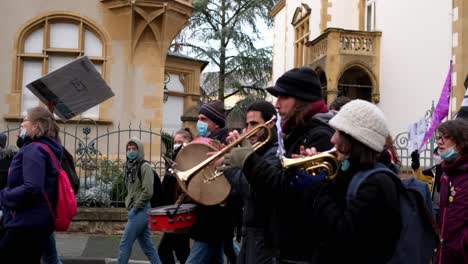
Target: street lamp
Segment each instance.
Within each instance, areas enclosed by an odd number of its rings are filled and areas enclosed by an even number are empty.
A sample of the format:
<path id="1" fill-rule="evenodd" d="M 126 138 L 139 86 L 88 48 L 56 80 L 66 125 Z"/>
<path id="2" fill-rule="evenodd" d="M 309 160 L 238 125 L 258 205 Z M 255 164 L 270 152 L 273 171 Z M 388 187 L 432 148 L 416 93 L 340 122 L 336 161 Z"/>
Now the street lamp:
<path id="1" fill-rule="evenodd" d="M 169 95 L 169 91 L 167 87 L 168 82 L 169 84 L 170 79 L 170 75 L 167 73 L 165 73 L 164 81 L 163 98 L 163 103 L 166 103 L 168 99 Z"/>

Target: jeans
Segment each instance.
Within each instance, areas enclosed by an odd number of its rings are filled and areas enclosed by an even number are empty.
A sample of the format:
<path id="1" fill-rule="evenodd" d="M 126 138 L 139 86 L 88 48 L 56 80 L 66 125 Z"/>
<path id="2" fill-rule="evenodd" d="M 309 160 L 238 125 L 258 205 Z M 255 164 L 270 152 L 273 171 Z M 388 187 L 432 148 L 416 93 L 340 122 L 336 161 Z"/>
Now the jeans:
<path id="1" fill-rule="evenodd" d="M 58 257 L 56 246 L 56 242 L 55 237 L 53 232 L 49 237 L 47 242 L 46 247 L 44 251 L 42 256 L 43 264 L 62 264 L 62 263 Z"/>
<path id="2" fill-rule="evenodd" d="M 160 259 L 151 239 L 151 237 L 148 225 L 149 220 L 149 216 L 147 215 L 146 211 L 151 208 L 148 202 L 144 209 L 138 211 L 133 208 L 129 211 L 128 216 L 128 221 L 124 231 L 124 233 L 120 242 L 119 250 L 118 263 L 121 264 L 127 264 L 129 260 L 134 242 L 138 239 L 138 241 L 142 250 L 149 260 L 151 264 L 159 264 L 161 263 Z"/>
<path id="3" fill-rule="evenodd" d="M 222 264 L 224 263 L 223 254 L 223 242 L 217 243 L 207 243 L 195 240 L 194 239 L 192 246 L 189 257 L 188 258 L 186 264 L 190 264 L 211 263 L 209 264 L 217 263 Z"/>

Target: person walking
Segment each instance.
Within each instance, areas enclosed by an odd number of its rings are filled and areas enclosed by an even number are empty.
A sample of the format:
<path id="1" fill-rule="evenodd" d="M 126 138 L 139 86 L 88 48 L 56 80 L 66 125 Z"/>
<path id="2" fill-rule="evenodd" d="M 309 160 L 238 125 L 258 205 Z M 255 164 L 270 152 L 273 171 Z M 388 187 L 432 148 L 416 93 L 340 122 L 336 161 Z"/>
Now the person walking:
<path id="1" fill-rule="evenodd" d="M 262 199 L 272 205 L 273 211 L 265 238 L 265 244 L 272 249 L 275 261 L 290 263 L 302 263 L 308 261 L 316 246 L 311 243 L 311 238 L 305 234 L 304 227 L 308 225 L 309 220 L 305 219 L 302 201 L 305 187 L 315 179 L 298 170 L 285 170 L 269 164 L 262 156 L 254 152 L 251 146 L 234 148 L 224 156 L 226 168 L 236 167 L 241 168 L 253 191 Z M 314 148 L 320 151 L 326 151 L 333 147 L 330 140 L 334 130 L 327 123 L 334 116 L 328 109 L 321 95 L 321 85 L 317 74 L 311 68 L 304 67 L 293 69 L 285 73 L 276 81 L 275 86 L 267 89 L 269 93 L 277 97 L 275 106 L 281 119 L 281 128 L 284 135 L 284 156 L 288 158 L 300 156 L 306 148 Z"/>
<path id="2" fill-rule="evenodd" d="M 447 121 L 439 125 L 437 129 L 438 134 L 436 140 L 439 150 L 440 156 L 443 160 L 441 164 L 442 172 L 440 187 L 440 230 L 441 242 L 438 259 L 440 264 L 457 264 L 468 263 L 468 121 L 458 118 L 458 119 Z"/>
<path id="3" fill-rule="evenodd" d="M 186 233 L 164 233 L 159 244 L 158 253 L 163 264 L 175 264 L 174 254 L 181 264 L 185 263 L 190 253 L 190 236 Z M 181 198 L 181 190 L 178 186 L 177 180 L 173 174 L 169 172 L 167 165 L 166 168 L 166 172 L 162 182 L 163 198 L 163 205 L 175 204 Z M 182 129 L 174 133 L 174 154 L 171 160 L 175 160 L 178 153 L 184 146 L 192 141 L 192 135 L 188 130 Z"/>
<path id="4" fill-rule="evenodd" d="M 143 144 L 138 138 L 134 137 L 126 143 L 126 152 L 127 159 L 125 167 L 124 181 L 128 191 L 125 201 L 125 204 L 128 211 L 128 219 L 119 247 L 118 264 L 127 264 L 130 258 L 134 241 L 138 240 L 140 247 L 149 260 L 151 264 L 157 264 L 161 263 L 159 256 L 152 242 L 148 225 L 149 217 L 146 211 L 151 208 L 150 202 L 153 192 L 153 185 L 154 177 L 152 169 L 148 163 L 144 162 L 144 149 Z M 141 178 L 139 176 L 140 172 Z"/>
<path id="5" fill-rule="evenodd" d="M 0 241 L 0 259 L 5 263 L 40 263 L 40 259 L 50 236 L 54 230 L 54 221 L 51 210 L 56 206 L 58 194 L 57 187 L 57 179 L 58 171 L 47 151 L 37 143 L 46 144 L 55 155 L 57 159 L 62 156 L 62 148 L 58 140 L 59 128 L 52 114 L 45 107 L 36 107 L 28 110 L 26 115 L 21 124 L 20 136 L 25 144 L 12 161 L 6 187 L 0 191 L 0 205 L 4 214 L 3 224 L 6 230 Z"/>
<path id="6" fill-rule="evenodd" d="M 227 178 L 235 192 L 239 193 L 243 200 L 242 242 L 237 264 L 249 264 L 253 263 L 260 264 L 267 264 L 274 263 L 273 253 L 274 249 L 270 248 L 265 242 L 265 236 L 267 236 L 268 228 L 270 224 L 270 218 L 273 214 L 273 209 L 270 205 L 269 200 L 265 200 L 266 196 L 253 190 L 247 180 L 243 173 L 239 169 L 238 173 L 231 175 Z M 248 133 L 258 126 L 264 124 L 271 119 L 276 116 L 276 111 L 273 105 L 266 101 L 257 101 L 248 107 L 245 120 L 246 124 L 245 133 Z M 271 138 L 266 144 L 256 151 L 260 155 L 270 164 L 280 168 L 280 161 L 276 154 L 278 145 L 277 140 L 277 132 L 273 122 L 267 125 L 271 132 Z M 249 143 L 252 144 L 266 140 L 266 131 L 261 130 L 248 138 Z M 235 140 L 241 136 L 234 130 L 228 137 L 228 140 Z"/>

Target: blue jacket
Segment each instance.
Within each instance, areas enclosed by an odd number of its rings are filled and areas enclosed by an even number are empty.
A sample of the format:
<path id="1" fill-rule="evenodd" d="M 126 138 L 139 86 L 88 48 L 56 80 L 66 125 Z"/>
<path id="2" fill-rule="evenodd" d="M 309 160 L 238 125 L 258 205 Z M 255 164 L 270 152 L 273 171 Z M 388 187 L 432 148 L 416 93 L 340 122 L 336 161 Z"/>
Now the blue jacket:
<path id="1" fill-rule="evenodd" d="M 32 140 L 26 140 L 25 144 L 13 159 L 10 167 L 10 171 L 7 182 L 7 187 L 0 191 L 0 205 L 4 213 L 3 225 L 8 228 L 35 227 L 53 227 L 54 221 L 45 198 L 44 191 L 47 193 L 51 205 L 54 210 L 57 202 L 57 171 L 49 154 L 38 145 L 32 144 Z M 40 138 L 33 141 L 43 143 L 49 146 L 59 161 L 62 154 L 62 146 L 57 142 L 47 138 Z"/>

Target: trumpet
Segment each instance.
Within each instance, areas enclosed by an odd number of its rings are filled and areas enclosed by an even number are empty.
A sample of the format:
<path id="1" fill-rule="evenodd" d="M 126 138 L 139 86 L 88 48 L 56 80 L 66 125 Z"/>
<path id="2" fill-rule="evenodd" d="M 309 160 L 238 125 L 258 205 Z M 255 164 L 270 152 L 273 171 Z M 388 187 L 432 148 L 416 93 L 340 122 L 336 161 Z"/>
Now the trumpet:
<path id="1" fill-rule="evenodd" d="M 265 129 L 267 133 L 267 138 L 262 141 L 256 142 L 253 146 L 254 150 L 257 150 L 266 144 L 270 140 L 272 135 L 270 130 L 267 126 L 271 123 L 275 121 L 276 117 L 273 117 L 272 119 L 265 123 L 257 126 L 253 129 L 247 133 L 243 135 L 230 144 L 225 147 L 215 154 L 208 158 L 203 161 L 196 166 L 188 170 L 180 171 L 174 168 L 171 168 L 170 171 L 175 175 L 182 181 L 188 181 L 195 175 L 210 164 L 224 156 L 224 154 L 228 153 L 231 149 L 241 144 L 243 140 L 247 139 L 258 132 L 260 129 Z M 222 172 L 218 171 L 215 171 L 213 176 L 209 178 L 210 181 L 222 175 Z"/>
<path id="2" fill-rule="evenodd" d="M 318 154 L 317 155 L 297 158 L 282 158 L 282 165 L 284 169 L 295 167 L 299 169 L 304 171 L 313 176 L 319 175 L 322 170 L 327 170 L 328 179 L 332 179 L 336 177 L 338 173 L 338 163 L 337 159 L 335 155 L 336 150 L 337 149 L 333 148 L 329 150 Z"/>

